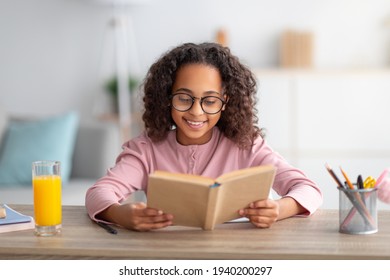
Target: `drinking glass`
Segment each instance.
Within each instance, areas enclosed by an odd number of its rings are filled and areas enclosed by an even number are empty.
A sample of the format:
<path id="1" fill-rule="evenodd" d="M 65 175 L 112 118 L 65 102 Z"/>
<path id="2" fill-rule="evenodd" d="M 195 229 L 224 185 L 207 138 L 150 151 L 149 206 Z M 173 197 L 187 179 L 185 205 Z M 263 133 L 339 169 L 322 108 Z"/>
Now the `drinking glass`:
<path id="1" fill-rule="evenodd" d="M 61 186 L 61 166 L 59 161 L 37 161 L 32 163 L 32 179 L 34 202 L 35 235 L 40 236 L 52 236 L 61 232 L 62 222 Z"/>

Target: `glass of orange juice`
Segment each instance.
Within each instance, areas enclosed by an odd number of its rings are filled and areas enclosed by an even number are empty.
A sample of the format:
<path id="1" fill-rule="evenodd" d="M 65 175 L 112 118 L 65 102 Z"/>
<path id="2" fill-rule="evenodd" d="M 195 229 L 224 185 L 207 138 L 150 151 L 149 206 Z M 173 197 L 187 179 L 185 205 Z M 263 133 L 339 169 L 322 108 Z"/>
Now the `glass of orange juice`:
<path id="1" fill-rule="evenodd" d="M 60 161 L 36 161 L 32 163 L 32 179 L 34 203 L 35 235 L 40 236 L 52 236 L 61 232 L 62 222 L 61 186 L 61 170 Z"/>

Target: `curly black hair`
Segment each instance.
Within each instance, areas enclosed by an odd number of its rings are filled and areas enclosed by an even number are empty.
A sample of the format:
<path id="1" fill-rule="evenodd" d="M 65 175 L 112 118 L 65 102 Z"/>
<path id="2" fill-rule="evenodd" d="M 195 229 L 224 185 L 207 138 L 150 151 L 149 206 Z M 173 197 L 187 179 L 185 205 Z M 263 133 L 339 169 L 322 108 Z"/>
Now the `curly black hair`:
<path id="1" fill-rule="evenodd" d="M 233 141 L 241 148 L 248 148 L 252 145 L 255 138 L 261 135 L 261 130 L 257 125 L 258 119 L 256 115 L 256 95 L 257 91 L 256 80 L 253 74 L 247 67 L 240 63 L 239 59 L 235 56 L 231 54 L 230 49 L 215 43 L 204 43 L 198 44 L 190 43 L 186 43 L 172 49 L 164 54 L 150 67 L 143 84 L 144 97 L 143 95 L 144 108 L 143 119 L 148 136 L 154 141 L 162 141 L 167 135 L 167 134 L 175 125 L 171 116 L 170 97 L 175 80 L 177 71 L 183 66 L 191 64 L 203 64 L 213 67 L 218 70 L 221 76 L 223 93 L 227 96 L 228 101 L 219 121 L 216 125 L 225 136 Z"/>

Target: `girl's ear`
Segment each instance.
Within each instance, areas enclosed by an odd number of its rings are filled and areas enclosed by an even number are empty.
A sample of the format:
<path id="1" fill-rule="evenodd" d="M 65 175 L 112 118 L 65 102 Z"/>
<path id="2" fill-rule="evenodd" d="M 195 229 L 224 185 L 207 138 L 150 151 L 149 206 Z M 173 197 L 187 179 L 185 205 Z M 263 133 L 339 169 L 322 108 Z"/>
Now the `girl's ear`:
<path id="1" fill-rule="evenodd" d="M 223 106 L 221 111 L 224 111 L 226 106 L 226 103 L 228 103 L 229 97 L 225 94 L 224 93 L 223 97 L 225 101 L 225 104 Z"/>

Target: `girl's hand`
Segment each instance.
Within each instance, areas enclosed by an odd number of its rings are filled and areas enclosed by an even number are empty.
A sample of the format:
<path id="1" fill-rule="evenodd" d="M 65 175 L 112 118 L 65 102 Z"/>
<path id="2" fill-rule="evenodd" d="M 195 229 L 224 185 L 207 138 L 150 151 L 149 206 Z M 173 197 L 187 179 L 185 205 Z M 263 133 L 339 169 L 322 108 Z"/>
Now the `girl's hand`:
<path id="1" fill-rule="evenodd" d="M 253 202 L 246 208 L 239 210 L 239 214 L 243 217 L 247 217 L 253 225 L 259 228 L 268 228 L 272 226 L 277 220 L 279 216 L 279 203 L 275 201 L 270 199 L 262 200 Z"/>
<path id="2" fill-rule="evenodd" d="M 165 214 L 160 210 L 152 208 L 148 208 L 144 202 L 138 202 L 140 203 L 122 204 L 115 204 L 109 207 L 102 215 L 104 219 L 115 223 L 129 229 L 137 231 L 146 231 L 163 228 L 168 226 L 172 224 L 173 216 L 169 214 Z"/>

